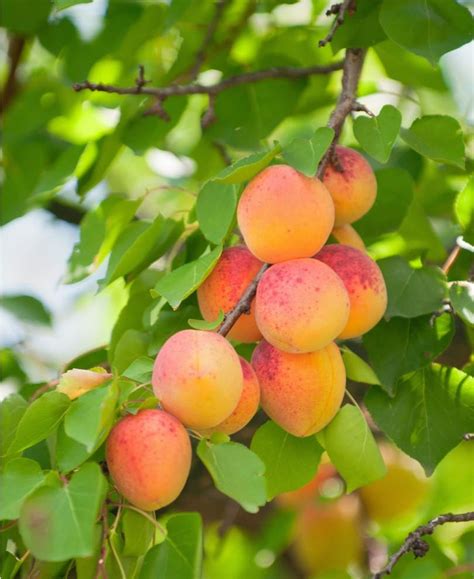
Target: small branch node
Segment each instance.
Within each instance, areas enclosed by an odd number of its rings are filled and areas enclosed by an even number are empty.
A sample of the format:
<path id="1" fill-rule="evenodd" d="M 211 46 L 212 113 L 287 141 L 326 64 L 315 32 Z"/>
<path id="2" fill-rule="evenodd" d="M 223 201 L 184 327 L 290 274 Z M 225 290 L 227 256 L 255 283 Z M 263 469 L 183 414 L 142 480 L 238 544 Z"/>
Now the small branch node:
<path id="1" fill-rule="evenodd" d="M 165 98 L 157 98 L 154 104 L 147 110 L 143 114 L 143 116 L 154 116 L 152 115 L 158 116 L 166 122 L 168 122 L 172 119 L 163 106 L 163 101 L 164 103 Z"/>
<path id="2" fill-rule="evenodd" d="M 205 111 L 201 118 L 201 129 L 205 129 L 217 120 L 217 117 L 215 111 L 216 97 L 216 93 L 209 93 L 208 99 L 209 97 L 208 107 Z"/>
<path id="3" fill-rule="evenodd" d="M 372 117 L 373 117 L 377 116 L 369 109 L 363 104 L 355 100 L 352 104 L 352 111 L 357 112 L 364 112 L 368 115 Z"/>
<path id="4" fill-rule="evenodd" d="M 139 65 L 138 70 L 138 75 L 136 79 L 135 78 L 135 83 L 137 91 L 135 92 L 140 93 L 142 88 L 151 81 L 145 79 L 145 70 L 143 65 Z"/>
<path id="5" fill-rule="evenodd" d="M 326 37 L 319 41 L 318 46 L 322 47 L 326 46 L 329 42 L 331 42 L 337 30 L 344 22 L 346 13 L 348 13 L 351 15 L 355 12 L 356 6 L 356 0 L 345 0 L 341 3 L 334 4 L 326 11 L 326 15 L 329 16 L 336 15 L 332 25 Z"/>

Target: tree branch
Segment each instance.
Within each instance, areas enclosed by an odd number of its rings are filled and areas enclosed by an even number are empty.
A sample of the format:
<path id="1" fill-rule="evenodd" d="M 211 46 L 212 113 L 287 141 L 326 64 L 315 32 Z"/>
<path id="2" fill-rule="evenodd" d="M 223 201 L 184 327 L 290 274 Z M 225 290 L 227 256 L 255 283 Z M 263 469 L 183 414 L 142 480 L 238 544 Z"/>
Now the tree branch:
<path id="1" fill-rule="evenodd" d="M 60 202 L 60 201 L 56 199 L 49 202 L 44 208 L 47 211 L 52 214 L 57 218 L 61 220 L 75 225 L 79 225 L 86 213 L 84 210 L 76 206 L 71 205 Z"/>
<path id="2" fill-rule="evenodd" d="M 336 15 L 330 30 L 325 38 L 319 41 L 319 47 L 323 47 L 329 43 L 333 39 L 334 35 L 337 30 L 344 22 L 346 12 L 353 13 L 355 9 L 356 0 L 345 0 L 341 3 L 333 4 L 326 12 L 326 16 Z"/>
<path id="3" fill-rule="evenodd" d="M 8 49 L 9 67 L 8 75 L 1 94 L 0 103 L 0 114 L 5 111 L 17 91 L 17 71 L 26 42 L 24 38 L 17 36 L 13 36 L 10 40 Z"/>
<path id="4" fill-rule="evenodd" d="M 385 568 L 373 575 L 373 579 L 379 579 L 385 575 L 390 575 L 394 567 L 404 554 L 409 552 L 413 552 L 416 558 L 425 556 L 429 549 L 429 544 L 421 538 L 427 535 L 431 535 L 438 526 L 451 522 L 463 522 L 474 521 L 474 511 L 457 514 L 451 514 L 451 513 L 440 515 L 428 522 L 427 524 L 419 526 L 416 530 L 409 534 L 400 548 L 395 554 L 390 557 L 389 561 Z"/>

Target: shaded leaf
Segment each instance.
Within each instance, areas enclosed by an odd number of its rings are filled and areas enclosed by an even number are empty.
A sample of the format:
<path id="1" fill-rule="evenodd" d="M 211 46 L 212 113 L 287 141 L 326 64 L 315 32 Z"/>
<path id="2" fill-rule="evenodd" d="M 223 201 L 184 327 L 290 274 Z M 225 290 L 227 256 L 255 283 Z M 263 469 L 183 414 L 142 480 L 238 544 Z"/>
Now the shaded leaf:
<path id="1" fill-rule="evenodd" d="M 23 501 L 43 482 L 44 476 L 40 465 L 35 461 L 25 458 L 18 458 L 8 462 L 0 476 L 0 487 L 2 490 L 2 500 L 0 506 L 0 520 L 11 520 L 18 519 Z"/>
<path id="2" fill-rule="evenodd" d="M 5 456 L 15 436 L 16 430 L 21 419 L 28 407 L 28 404 L 20 394 L 12 393 L 0 402 L 0 456 Z"/>
<path id="3" fill-rule="evenodd" d="M 42 325 L 51 325 L 51 314 L 47 308 L 37 299 L 31 296 L 25 295 L 4 295 L 0 297 L 0 306 L 21 320 L 25 322 Z"/>
<path id="4" fill-rule="evenodd" d="M 401 114 L 396 108 L 390 105 L 385 105 L 381 110 L 378 116 L 374 117 L 361 115 L 356 118 L 353 124 L 354 134 L 358 141 L 365 151 L 379 162 L 384 163 L 388 161 L 390 154 L 399 132 L 401 124 Z"/>
<path id="5" fill-rule="evenodd" d="M 450 284 L 449 293 L 449 299 L 454 310 L 457 315 L 470 326 L 474 326 L 474 283 L 466 281 L 457 281 Z"/>
<path id="6" fill-rule="evenodd" d="M 283 157 L 287 163 L 297 170 L 308 176 L 314 176 L 320 161 L 330 145 L 334 136 L 333 129 L 326 127 L 320 127 L 315 133 L 311 139 L 296 138 L 285 147 L 282 152 Z"/>

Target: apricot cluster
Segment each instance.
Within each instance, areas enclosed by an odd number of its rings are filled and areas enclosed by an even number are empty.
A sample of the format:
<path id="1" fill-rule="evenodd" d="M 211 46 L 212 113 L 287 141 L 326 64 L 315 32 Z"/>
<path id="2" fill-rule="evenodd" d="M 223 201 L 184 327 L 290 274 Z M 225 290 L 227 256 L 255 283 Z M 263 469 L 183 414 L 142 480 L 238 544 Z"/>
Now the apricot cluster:
<path id="1" fill-rule="evenodd" d="M 226 248 L 212 272 L 198 289 L 197 296 L 203 319 L 215 321 L 221 311 L 226 314 L 234 308 L 265 262 L 270 265 L 261 278 L 248 312 L 240 317 L 227 336 L 242 343 L 259 342 L 253 353 L 251 364 L 239 356 L 226 338 L 216 332 L 190 329 L 178 332 L 166 341 L 155 359 L 152 384 L 162 409 L 142 411 L 119 422 L 112 431 L 107 444 L 107 460 L 112 477 L 119 491 L 135 505 L 148 510 L 164 506 L 176 498 L 184 486 L 191 464 L 191 447 L 187 429 L 204 438 L 217 431 L 230 435 L 245 427 L 261 405 L 266 414 L 290 434 L 303 437 L 316 433 L 330 422 L 340 408 L 345 388 L 345 369 L 335 339 L 357 337 L 371 329 L 383 316 L 386 305 L 386 292 L 383 278 L 377 265 L 365 252 L 363 242 L 349 224 L 369 210 L 376 196 L 376 182 L 370 166 L 357 152 L 339 147 L 337 151 L 340 166 L 328 168 L 322 180 L 305 176 L 288 165 L 271 165 L 249 182 L 240 199 L 237 211 L 238 224 L 246 245 Z M 332 233 L 342 244 L 324 245 Z"/>

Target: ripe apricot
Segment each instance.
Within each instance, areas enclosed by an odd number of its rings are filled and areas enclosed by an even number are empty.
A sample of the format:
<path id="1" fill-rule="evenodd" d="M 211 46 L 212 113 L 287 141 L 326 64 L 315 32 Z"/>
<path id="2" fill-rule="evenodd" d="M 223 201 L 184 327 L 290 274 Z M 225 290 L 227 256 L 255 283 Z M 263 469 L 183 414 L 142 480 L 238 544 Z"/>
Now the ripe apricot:
<path id="1" fill-rule="evenodd" d="M 57 387 L 57 391 L 64 393 L 72 400 L 77 398 L 91 390 L 95 389 L 103 384 L 108 380 L 112 378 L 112 374 L 108 373 L 101 368 L 97 368 L 98 370 L 72 369 L 64 373 L 61 377 Z"/>
<path id="2" fill-rule="evenodd" d="M 153 389 L 164 409 L 178 418 L 185 426 L 198 429 L 210 428 L 219 424 L 229 416 L 236 407 L 243 389 L 243 377 L 238 355 L 226 339 L 217 333 L 195 330 L 182 330 L 167 340 L 156 357 L 152 378 Z"/>
<path id="3" fill-rule="evenodd" d="M 235 306 L 262 266 L 262 262 L 252 255 L 248 249 L 242 246 L 236 246 L 224 250 L 217 264 L 212 272 L 196 292 L 201 313 L 205 320 L 210 321 L 217 319 L 220 311 L 227 313 Z M 228 337 L 244 343 L 254 342 L 260 340 L 262 336 L 257 327 L 254 314 L 254 302 L 252 302 L 250 314 L 242 314 L 230 331 Z"/>
<path id="4" fill-rule="evenodd" d="M 191 467 L 191 446 L 189 436 L 182 424 L 174 417 L 163 411 L 155 409 L 147 409 L 121 419 L 114 427 L 109 435 L 106 445 L 106 458 L 109 471 L 116 486 L 120 493 L 135 506 L 147 511 L 152 511 L 167 505 L 176 499 L 185 485 Z"/>
<path id="5" fill-rule="evenodd" d="M 346 377 L 345 370 L 341 355 L 337 346 L 333 343 L 318 351 L 305 354 L 291 354 L 277 349 L 267 342 L 263 340 L 255 349 L 252 359 L 252 363 L 259 381 L 261 392 L 261 406 L 268 416 L 289 433 L 301 437 L 310 435 L 319 431 L 331 421 L 340 407 L 344 394 Z"/>
<path id="6" fill-rule="evenodd" d="M 347 245 L 355 248 L 365 252 L 366 248 L 364 243 L 362 239 L 354 228 L 351 225 L 347 224 L 339 227 L 335 227 L 332 232 L 332 236 L 341 244 Z"/>
<path id="7" fill-rule="evenodd" d="M 221 432 L 228 435 L 234 434 L 246 426 L 257 412 L 260 400 L 260 388 L 256 374 L 249 362 L 240 357 L 240 361 L 243 375 L 243 387 L 240 399 L 232 414 L 222 422 L 211 429 L 198 431 L 206 436 L 216 432 Z"/>
<path id="8" fill-rule="evenodd" d="M 287 352 L 298 353 L 307 353 L 324 347 L 337 337 L 346 325 L 349 314 L 349 298 L 343 283 L 330 267 L 313 259 L 304 258 L 276 264 L 266 271 L 258 285 L 256 297 L 256 316 L 257 324 L 265 339 L 274 346 Z"/>
<path id="9" fill-rule="evenodd" d="M 345 496 L 333 502 L 322 504 L 306 505 L 296 521 L 294 542 L 293 549 L 296 559 L 303 571 L 312 577 L 317 577 L 321 573 L 332 571 L 344 570 L 351 564 L 361 563 L 363 552 L 363 536 L 358 527 L 358 521 L 360 510 L 356 496 Z"/>
<path id="10" fill-rule="evenodd" d="M 419 464 L 390 445 L 385 444 L 380 447 L 387 469 L 387 473 L 383 478 L 361 488 L 360 495 L 369 516 L 377 522 L 384 523 L 411 513 L 416 514 L 416 510 L 420 507 L 427 496 L 429 482 Z"/>
<path id="11" fill-rule="evenodd" d="M 331 164 L 327 166 L 323 178 L 323 182 L 331 194 L 335 207 L 335 227 L 354 222 L 359 219 L 369 211 L 375 200 L 377 192 L 377 182 L 373 171 L 370 165 L 363 156 L 353 149 L 340 146 L 336 146 L 336 154 L 341 170 Z"/>
<path id="12" fill-rule="evenodd" d="M 275 263 L 292 259 L 311 256 L 322 247 L 328 238 L 334 224 L 334 207 L 330 194 L 319 179 L 306 177 L 288 165 L 274 165 L 265 169 L 247 184 L 239 202 L 237 213 L 238 224 L 247 246 L 256 257 L 265 262 Z"/>
<path id="13" fill-rule="evenodd" d="M 357 337 L 367 332 L 375 326 L 384 315 L 387 305 L 387 292 L 383 276 L 376 262 L 363 252 L 347 245 L 333 244 L 325 247 L 314 257 L 330 267 L 340 278 L 344 284 L 350 299 L 350 314 L 346 325 L 338 336 L 343 339 Z"/>

